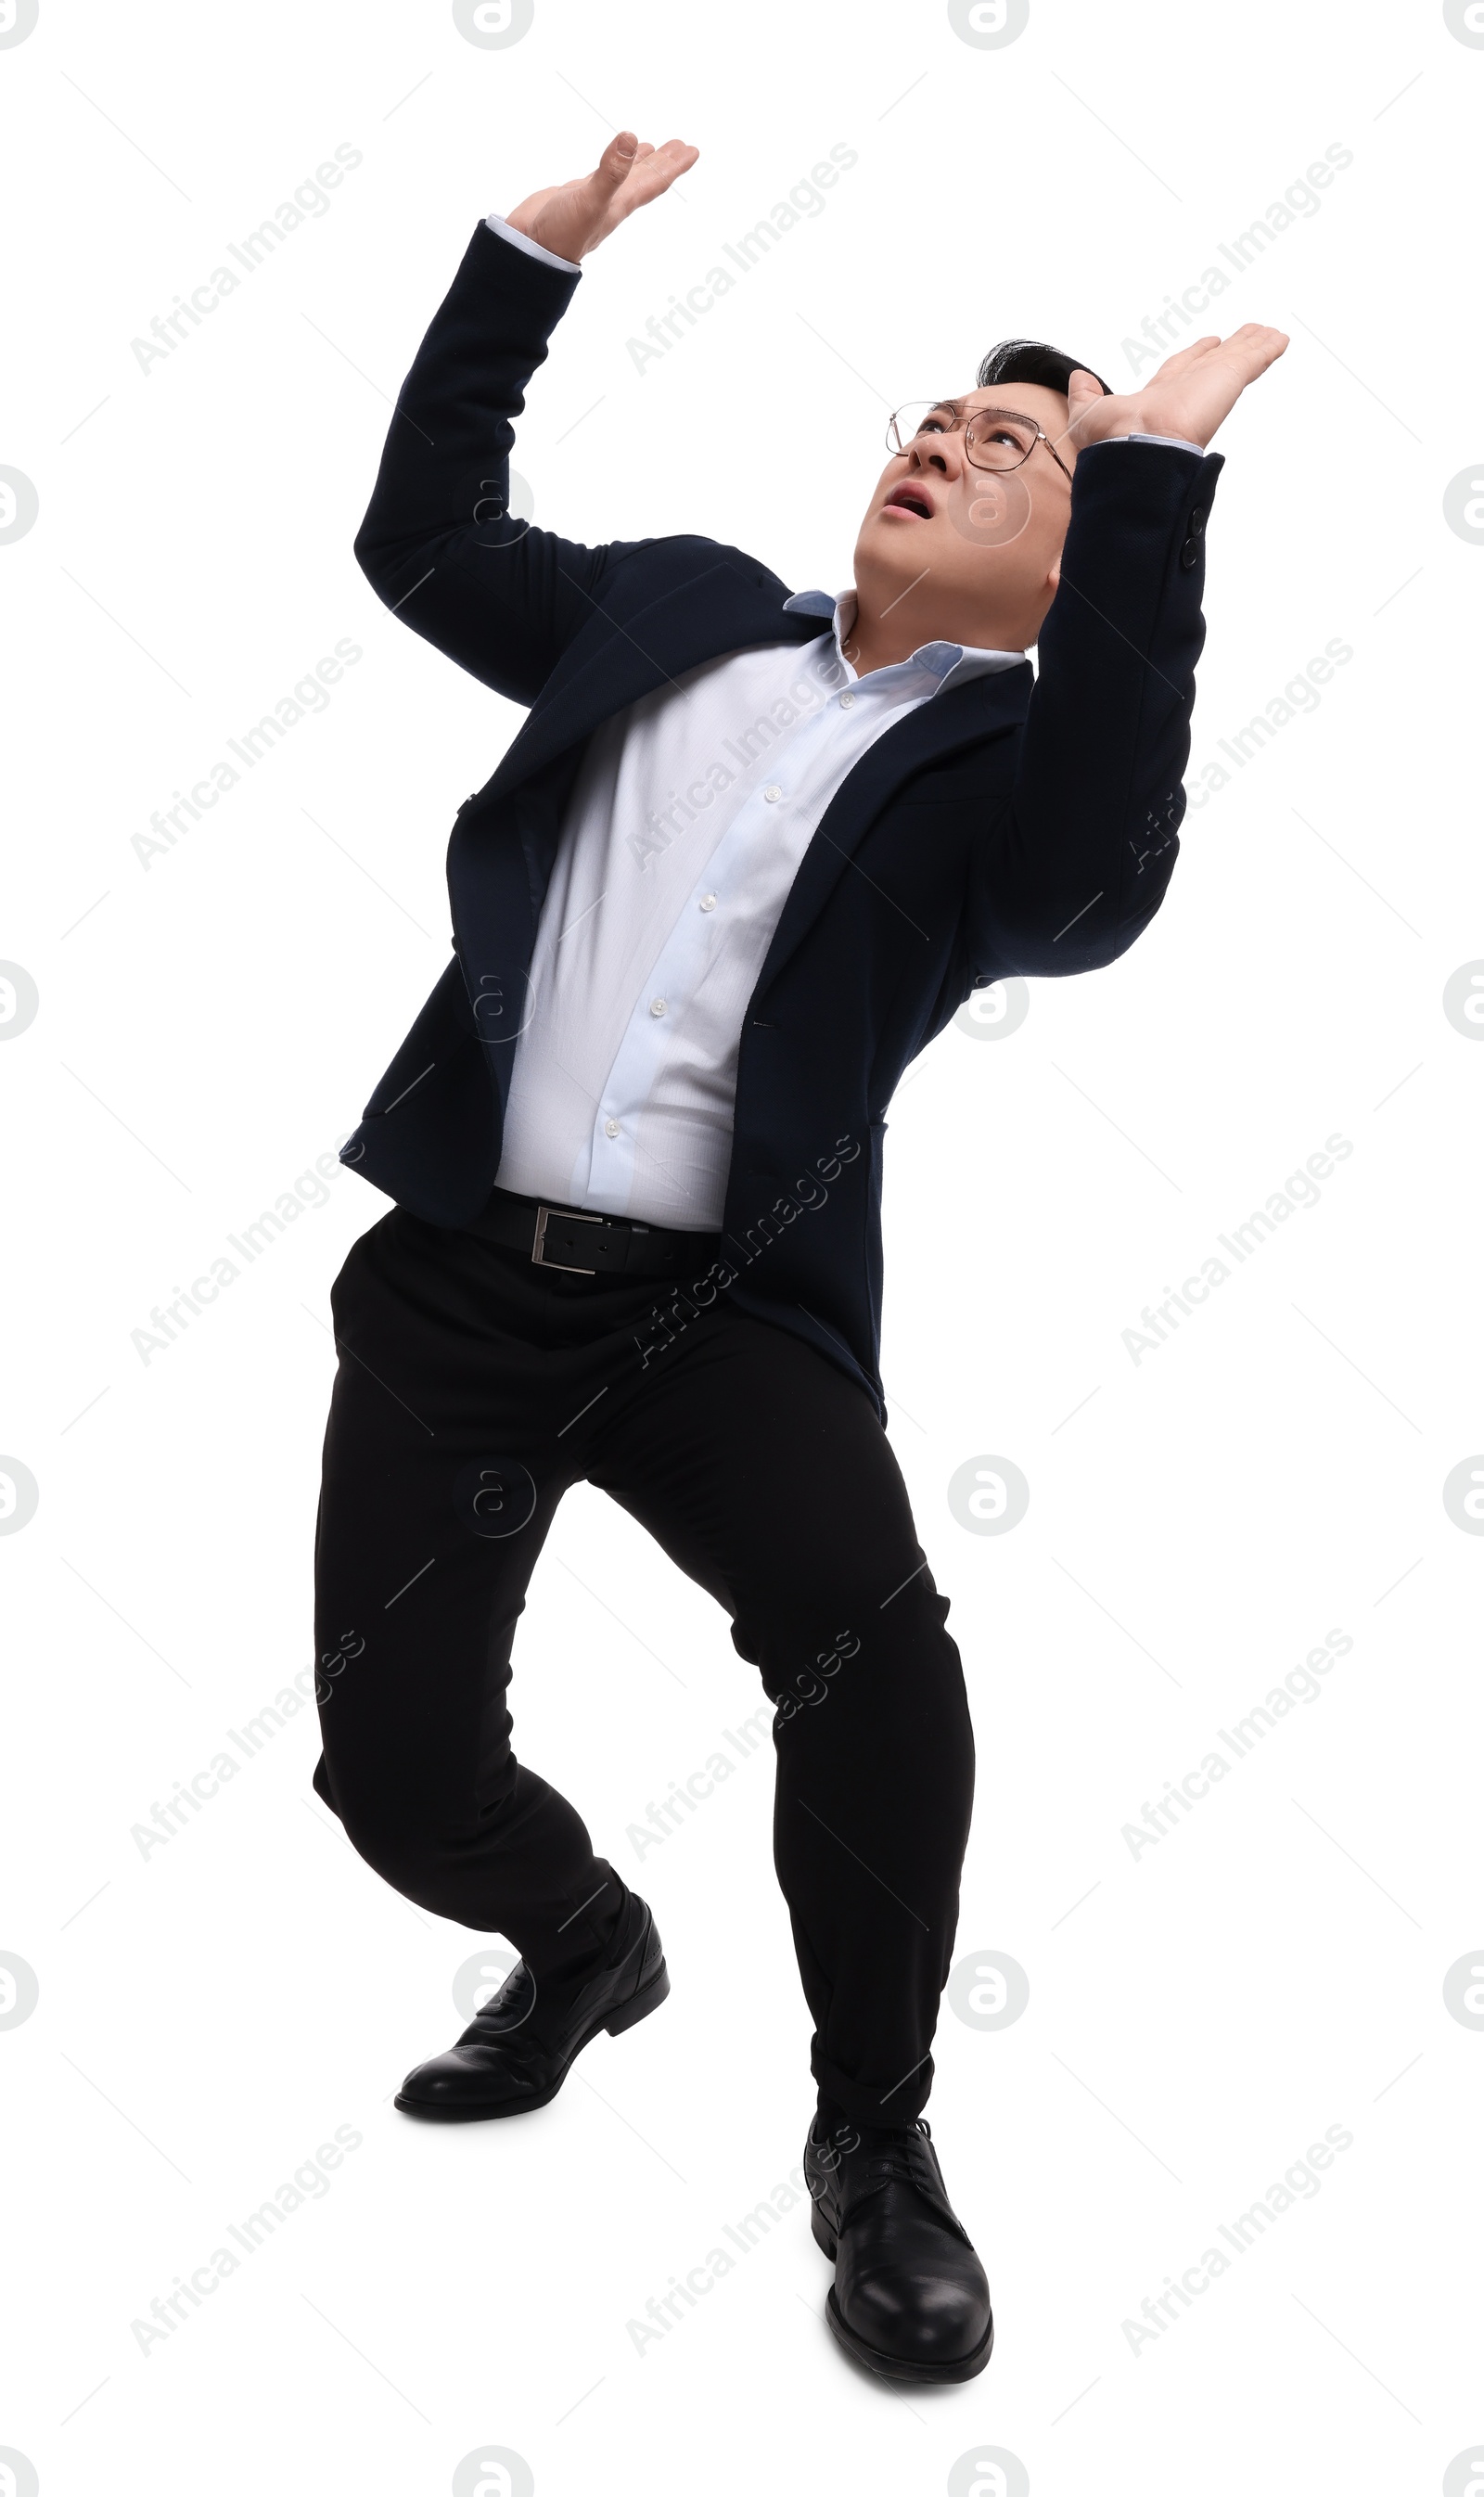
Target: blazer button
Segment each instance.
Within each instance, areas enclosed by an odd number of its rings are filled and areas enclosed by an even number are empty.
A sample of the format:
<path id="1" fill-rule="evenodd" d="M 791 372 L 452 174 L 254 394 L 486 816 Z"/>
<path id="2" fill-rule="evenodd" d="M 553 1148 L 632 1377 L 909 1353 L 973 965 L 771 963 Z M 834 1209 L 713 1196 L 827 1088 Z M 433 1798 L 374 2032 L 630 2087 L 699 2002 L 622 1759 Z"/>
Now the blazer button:
<path id="1" fill-rule="evenodd" d="M 1181 567 L 1186 571 L 1192 569 L 1197 561 L 1201 551 L 1199 541 L 1195 536 L 1188 536 L 1183 545 L 1180 553 Z"/>
<path id="2" fill-rule="evenodd" d="M 1207 507 L 1195 506 L 1189 516 L 1188 526 L 1189 534 L 1198 538 L 1203 534 L 1207 517 Z"/>

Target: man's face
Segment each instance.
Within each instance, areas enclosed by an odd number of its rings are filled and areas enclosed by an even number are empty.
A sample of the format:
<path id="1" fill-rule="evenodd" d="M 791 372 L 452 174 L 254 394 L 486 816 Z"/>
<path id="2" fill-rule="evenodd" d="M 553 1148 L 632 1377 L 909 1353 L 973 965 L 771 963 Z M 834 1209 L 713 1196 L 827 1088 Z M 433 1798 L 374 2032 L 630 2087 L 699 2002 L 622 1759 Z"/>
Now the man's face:
<path id="1" fill-rule="evenodd" d="M 1069 414 L 1066 397 L 1040 384 L 1004 383 L 942 402 L 886 465 L 865 515 L 854 554 L 856 585 L 875 616 L 890 609 L 909 635 L 909 648 L 937 638 L 994 648 L 1022 648 L 1033 644 L 1059 579 L 1059 561 L 1070 512 L 1071 483 L 1045 441 L 1038 438 L 1024 463 L 1005 473 L 975 464 L 966 457 L 964 420 L 985 409 L 1012 413 L 1042 427 L 1067 471 L 1074 470 L 1076 453 L 1065 436 Z M 990 426 L 984 456 L 994 457 L 995 428 Z"/>

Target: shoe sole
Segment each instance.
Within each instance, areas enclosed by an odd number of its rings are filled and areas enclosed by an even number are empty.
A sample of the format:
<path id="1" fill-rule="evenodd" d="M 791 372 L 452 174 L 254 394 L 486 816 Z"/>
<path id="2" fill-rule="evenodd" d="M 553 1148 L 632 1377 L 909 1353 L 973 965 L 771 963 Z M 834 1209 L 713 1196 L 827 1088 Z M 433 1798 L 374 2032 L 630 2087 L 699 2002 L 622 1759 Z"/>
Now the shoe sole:
<path id="1" fill-rule="evenodd" d="M 985 2371 L 994 2348 L 995 2330 L 993 2317 L 983 2341 L 972 2352 L 956 2359 L 936 2362 L 913 2360 L 881 2352 L 864 2340 L 844 2320 L 833 2285 L 827 2299 L 826 2315 L 831 2330 L 841 2347 L 872 2372 L 884 2378 L 903 2383 L 947 2384 L 967 2381 Z M 817 2202 L 811 2207 L 811 2234 L 833 2264 L 837 2255 L 837 2240 L 824 2218 Z"/>
<path id="2" fill-rule="evenodd" d="M 401 2111 L 434 2122 L 455 2123 L 497 2120 L 535 2110 L 551 2102 L 558 2092 L 579 2053 L 601 2032 L 617 2037 L 658 2008 L 671 1992 L 668 1972 L 663 1957 L 655 1974 L 629 2001 L 599 2021 L 579 2040 L 562 2070 L 547 2089 L 532 2095 L 493 2104 L 443 2105 L 415 2099 L 398 2092 L 393 2104 Z"/>

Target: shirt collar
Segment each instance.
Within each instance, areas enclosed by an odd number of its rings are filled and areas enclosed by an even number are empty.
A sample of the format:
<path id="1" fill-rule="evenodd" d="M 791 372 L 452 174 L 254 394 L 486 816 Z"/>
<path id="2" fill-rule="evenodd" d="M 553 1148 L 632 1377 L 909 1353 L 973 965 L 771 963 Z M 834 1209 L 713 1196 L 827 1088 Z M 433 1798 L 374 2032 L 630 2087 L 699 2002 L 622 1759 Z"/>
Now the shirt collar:
<path id="1" fill-rule="evenodd" d="M 872 681 L 899 679 L 904 671 L 920 672 L 935 680 L 934 693 L 979 675 L 1025 664 L 1026 652 L 991 649 L 936 640 L 920 647 L 908 659 L 871 673 Z M 815 588 L 791 595 L 784 603 L 784 612 L 830 617 L 837 655 L 853 681 L 857 675 L 842 648 L 856 619 L 856 592 L 852 586 L 836 596 Z"/>

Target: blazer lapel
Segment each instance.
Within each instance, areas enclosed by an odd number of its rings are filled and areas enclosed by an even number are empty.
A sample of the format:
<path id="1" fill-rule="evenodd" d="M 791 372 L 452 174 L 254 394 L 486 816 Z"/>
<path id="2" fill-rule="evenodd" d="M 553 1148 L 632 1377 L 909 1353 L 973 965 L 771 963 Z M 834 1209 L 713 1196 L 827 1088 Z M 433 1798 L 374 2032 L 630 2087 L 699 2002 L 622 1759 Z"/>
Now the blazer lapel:
<path id="1" fill-rule="evenodd" d="M 484 811 L 562 752 L 582 742 L 601 723 L 667 682 L 725 652 L 773 641 L 804 643 L 830 630 L 827 618 L 784 612 L 785 586 L 760 571 L 748 574 L 723 556 L 688 580 L 646 604 L 627 619 L 601 608 L 585 627 L 469 811 Z"/>
<path id="2" fill-rule="evenodd" d="M 1024 720 L 1034 674 L 1026 664 L 979 676 L 931 698 L 880 737 L 854 767 L 829 806 L 803 858 L 754 990 L 754 998 L 761 998 L 806 933 L 848 867 L 868 829 L 902 783 L 918 772 Z"/>

